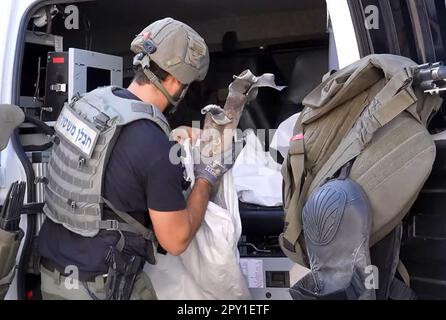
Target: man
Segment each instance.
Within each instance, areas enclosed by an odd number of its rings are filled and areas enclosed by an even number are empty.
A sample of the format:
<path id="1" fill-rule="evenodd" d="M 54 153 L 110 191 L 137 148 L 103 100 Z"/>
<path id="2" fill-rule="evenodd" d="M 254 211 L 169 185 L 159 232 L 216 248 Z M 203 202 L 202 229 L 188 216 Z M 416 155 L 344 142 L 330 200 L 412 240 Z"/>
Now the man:
<path id="1" fill-rule="evenodd" d="M 178 255 L 185 251 L 202 223 L 212 188 L 227 168 L 214 161 L 211 165 L 197 164 L 195 168 L 196 182 L 186 202 L 182 192 L 183 173 L 181 165 L 174 165 L 168 157 L 173 144 L 167 137 L 168 125 L 162 113 L 174 109 L 185 93 L 190 83 L 203 80 L 208 70 L 209 54 L 205 42 L 193 29 L 178 21 L 168 18 L 153 23 L 141 32 L 132 43 L 131 48 L 136 55 L 134 61 L 136 68 L 134 79 L 128 89 L 114 88 L 98 89 L 65 107 L 56 125 L 60 142 L 55 145 L 50 159 L 45 211 L 47 218 L 39 234 L 39 247 L 42 259 L 41 267 L 42 293 L 44 299 L 156 299 L 149 279 L 141 270 L 145 261 L 153 263 L 156 243 L 171 255 Z M 81 133 L 81 142 L 72 129 L 70 124 Z M 154 235 L 141 225 L 153 227 Z M 95 130 L 100 132 L 99 139 L 94 135 Z"/>

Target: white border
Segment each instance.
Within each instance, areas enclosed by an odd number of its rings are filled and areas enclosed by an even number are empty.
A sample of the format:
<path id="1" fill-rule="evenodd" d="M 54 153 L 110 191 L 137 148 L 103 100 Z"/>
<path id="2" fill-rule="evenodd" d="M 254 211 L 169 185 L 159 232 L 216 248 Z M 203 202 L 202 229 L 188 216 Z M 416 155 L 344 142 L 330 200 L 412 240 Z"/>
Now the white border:
<path id="1" fill-rule="evenodd" d="M 342 68 L 360 59 L 360 54 L 353 22 L 347 0 L 326 0 L 328 10 L 330 15 L 337 51 L 339 63 L 339 68 Z"/>

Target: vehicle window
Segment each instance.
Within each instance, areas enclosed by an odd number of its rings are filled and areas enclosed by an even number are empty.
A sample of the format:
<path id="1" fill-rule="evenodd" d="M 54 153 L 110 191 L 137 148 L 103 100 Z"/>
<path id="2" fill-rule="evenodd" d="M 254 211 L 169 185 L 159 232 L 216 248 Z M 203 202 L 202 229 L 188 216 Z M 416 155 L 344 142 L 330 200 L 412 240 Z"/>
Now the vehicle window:
<path id="1" fill-rule="evenodd" d="M 429 21 L 435 52 L 438 60 L 446 62 L 446 53 L 445 49 L 446 39 L 446 1 L 429 0 L 425 0 Z"/>
<path id="2" fill-rule="evenodd" d="M 445 59 L 444 45 L 446 38 L 446 16 L 445 1 L 427 0 L 416 1 L 410 0 L 361 0 L 359 1 L 350 1 L 351 10 L 355 18 L 355 28 L 358 34 L 359 42 L 362 46 L 362 55 L 388 53 L 400 55 L 408 57 L 419 63 L 432 62 Z"/>

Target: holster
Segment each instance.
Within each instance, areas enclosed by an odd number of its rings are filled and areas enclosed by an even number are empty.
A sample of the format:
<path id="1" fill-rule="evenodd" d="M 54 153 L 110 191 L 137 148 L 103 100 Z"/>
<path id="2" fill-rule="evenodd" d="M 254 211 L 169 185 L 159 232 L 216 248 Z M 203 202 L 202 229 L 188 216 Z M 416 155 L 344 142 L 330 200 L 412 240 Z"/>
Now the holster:
<path id="1" fill-rule="evenodd" d="M 110 247 L 107 256 L 106 260 L 109 266 L 108 277 L 105 286 L 105 291 L 106 297 L 112 300 L 129 300 L 131 296 L 137 275 L 142 271 L 145 260 L 139 256 L 135 255 L 129 255 L 119 250 L 115 247 Z"/>

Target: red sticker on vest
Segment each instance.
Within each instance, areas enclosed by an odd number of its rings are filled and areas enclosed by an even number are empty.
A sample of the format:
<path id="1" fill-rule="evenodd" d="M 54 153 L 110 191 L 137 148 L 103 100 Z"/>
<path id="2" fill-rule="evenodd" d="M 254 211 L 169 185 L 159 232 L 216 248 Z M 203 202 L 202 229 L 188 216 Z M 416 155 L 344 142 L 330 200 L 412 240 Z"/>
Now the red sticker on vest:
<path id="1" fill-rule="evenodd" d="M 304 134 L 300 133 L 302 134 L 298 134 L 294 136 L 290 139 L 290 141 L 294 141 L 303 140 L 304 138 Z"/>

